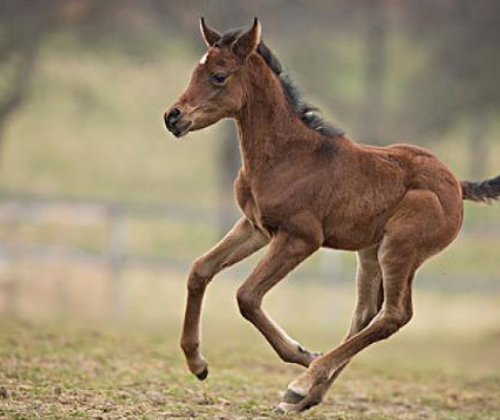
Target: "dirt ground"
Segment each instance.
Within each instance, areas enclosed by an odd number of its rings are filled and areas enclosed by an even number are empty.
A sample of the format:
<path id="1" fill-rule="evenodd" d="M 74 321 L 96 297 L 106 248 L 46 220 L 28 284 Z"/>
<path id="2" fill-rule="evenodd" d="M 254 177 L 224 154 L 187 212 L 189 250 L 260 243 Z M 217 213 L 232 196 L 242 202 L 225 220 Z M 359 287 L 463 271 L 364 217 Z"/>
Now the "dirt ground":
<path id="1" fill-rule="evenodd" d="M 301 369 L 280 362 L 267 347 L 253 344 L 257 336 L 245 329 L 245 336 L 240 343 L 231 340 L 228 345 L 219 337 L 210 342 L 206 352 L 211 364 L 211 374 L 206 382 L 200 383 L 188 373 L 177 345 L 177 330 L 163 333 L 123 328 L 98 327 L 65 322 L 47 323 L 4 319 L 0 323 L 0 419 L 209 419 L 228 420 L 282 418 L 271 411 L 279 399 L 279 393 Z M 381 344 L 370 356 L 354 361 L 330 392 L 324 404 L 300 416 L 309 419 L 389 419 L 500 420 L 500 334 L 477 337 L 468 340 L 455 336 L 437 340 L 425 339 L 418 333 L 414 338 L 406 337 L 393 343 Z"/>

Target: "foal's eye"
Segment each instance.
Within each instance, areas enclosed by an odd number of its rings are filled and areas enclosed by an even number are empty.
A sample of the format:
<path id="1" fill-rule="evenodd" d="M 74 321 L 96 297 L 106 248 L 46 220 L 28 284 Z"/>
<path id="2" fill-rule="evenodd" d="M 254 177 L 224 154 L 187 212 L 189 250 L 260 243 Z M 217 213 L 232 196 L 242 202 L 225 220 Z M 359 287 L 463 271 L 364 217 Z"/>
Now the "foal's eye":
<path id="1" fill-rule="evenodd" d="M 224 85 L 228 78 L 228 74 L 226 73 L 214 73 L 216 74 L 212 74 L 211 79 L 212 83 L 219 86 Z"/>

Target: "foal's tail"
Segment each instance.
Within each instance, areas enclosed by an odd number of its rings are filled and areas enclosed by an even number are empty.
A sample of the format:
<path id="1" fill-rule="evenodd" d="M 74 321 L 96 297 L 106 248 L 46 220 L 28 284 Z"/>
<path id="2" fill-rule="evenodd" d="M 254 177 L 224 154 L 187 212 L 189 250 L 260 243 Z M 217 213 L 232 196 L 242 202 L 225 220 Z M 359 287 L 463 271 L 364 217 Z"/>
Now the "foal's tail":
<path id="1" fill-rule="evenodd" d="M 500 175 L 495 178 L 479 182 L 463 181 L 461 182 L 462 192 L 462 196 L 464 200 L 470 200 L 475 202 L 488 203 L 488 204 L 495 200 L 500 199 Z"/>

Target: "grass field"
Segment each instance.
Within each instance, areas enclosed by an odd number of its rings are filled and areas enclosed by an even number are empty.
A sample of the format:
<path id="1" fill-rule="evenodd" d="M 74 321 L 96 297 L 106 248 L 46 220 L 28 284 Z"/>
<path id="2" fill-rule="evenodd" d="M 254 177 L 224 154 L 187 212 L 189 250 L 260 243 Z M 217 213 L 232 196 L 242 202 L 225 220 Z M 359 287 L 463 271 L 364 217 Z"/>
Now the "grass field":
<path id="1" fill-rule="evenodd" d="M 188 373 L 177 343 L 183 308 L 184 282 L 180 279 L 162 282 L 137 276 L 130 281 L 128 292 L 130 311 L 122 323 L 110 323 L 98 317 L 99 311 L 91 310 L 94 317 L 50 317 L 36 316 L 17 318 L 3 317 L 0 323 L 0 419 L 208 419 L 231 420 L 281 418 L 270 410 L 279 400 L 279 393 L 302 369 L 281 363 L 255 330 L 239 317 L 233 296 L 236 285 L 231 279 L 215 282 L 208 296 L 204 324 L 204 350 L 210 365 L 210 376 L 206 382 L 200 383 Z M 429 293 L 416 290 L 416 315 L 411 324 L 392 339 L 374 346 L 356 358 L 328 395 L 324 404 L 301 417 L 312 419 L 385 419 L 500 420 L 500 310 L 498 294 L 474 295 Z M 280 292 L 271 294 L 265 305 L 285 328 L 311 349 L 327 350 L 337 343 L 346 327 L 353 300 L 353 289 L 333 288 L 294 281 L 279 287 Z M 51 303 L 39 290 L 31 302 Z M 80 291 L 81 299 L 96 300 L 99 294 Z"/>

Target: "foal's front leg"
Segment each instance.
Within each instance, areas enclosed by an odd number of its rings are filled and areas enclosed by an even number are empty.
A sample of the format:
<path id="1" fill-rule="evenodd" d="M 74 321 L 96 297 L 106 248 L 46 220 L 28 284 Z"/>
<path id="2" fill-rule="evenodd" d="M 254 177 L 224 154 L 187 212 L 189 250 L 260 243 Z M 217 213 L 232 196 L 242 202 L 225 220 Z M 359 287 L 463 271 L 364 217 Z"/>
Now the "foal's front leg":
<path id="1" fill-rule="evenodd" d="M 207 363 L 200 351 L 200 321 L 202 304 L 206 287 L 215 274 L 249 256 L 268 243 L 269 239 L 243 216 L 221 241 L 213 248 L 194 262 L 191 269 L 188 280 L 188 294 L 181 343 L 190 371 L 201 380 L 205 379 L 208 374 Z"/>
<path id="2" fill-rule="evenodd" d="M 300 364 L 307 367 L 318 355 L 308 351 L 297 342 L 288 336 L 283 329 L 262 310 L 261 305 L 264 295 L 300 263 L 317 250 L 319 246 L 314 240 L 308 241 L 302 238 L 295 237 L 285 232 L 278 232 L 272 240 L 267 253 L 260 261 L 250 276 L 239 289 L 237 293 L 237 298 L 240 310 L 243 316 L 255 326 L 264 336 L 283 361 Z"/>

